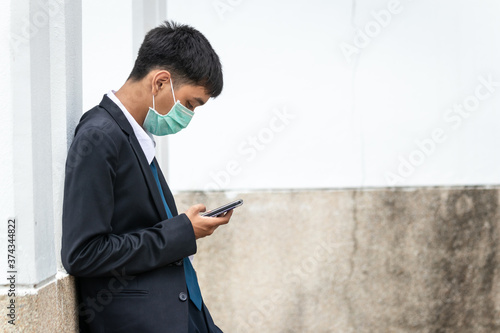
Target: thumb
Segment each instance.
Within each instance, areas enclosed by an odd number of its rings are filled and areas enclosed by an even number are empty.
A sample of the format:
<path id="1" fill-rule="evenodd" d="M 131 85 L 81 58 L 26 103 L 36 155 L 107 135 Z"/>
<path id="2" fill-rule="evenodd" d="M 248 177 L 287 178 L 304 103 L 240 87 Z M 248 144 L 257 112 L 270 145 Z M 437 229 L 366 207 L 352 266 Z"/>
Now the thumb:
<path id="1" fill-rule="evenodd" d="M 198 204 L 191 206 L 190 210 L 191 208 L 195 213 L 204 212 L 206 211 L 206 206 L 202 204 Z"/>

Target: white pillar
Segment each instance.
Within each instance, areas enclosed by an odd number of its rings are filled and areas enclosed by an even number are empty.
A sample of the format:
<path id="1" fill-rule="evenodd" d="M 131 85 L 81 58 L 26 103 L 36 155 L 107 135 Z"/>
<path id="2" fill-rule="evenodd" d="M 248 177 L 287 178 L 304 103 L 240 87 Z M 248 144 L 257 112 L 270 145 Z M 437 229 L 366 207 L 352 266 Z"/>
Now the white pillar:
<path id="1" fill-rule="evenodd" d="M 146 33 L 151 29 L 157 26 L 161 23 L 166 20 L 167 6 L 166 0 L 144 0 L 140 1 L 132 1 L 133 29 L 133 43 L 134 61 L 137 53 Z"/>
<path id="2" fill-rule="evenodd" d="M 18 290 L 38 288 L 54 280 L 60 267 L 60 251 L 62 196 L 65 157 L 75 125 L 81 114 L 81 0 L 17 0 L 1 2 L 0 7 L 0 72 L 2 79 L 0 85 L 1 108 L 0 136 L 2 161 L 0 165 L 0 203 L 2 223 L 0 249 L 7 252 L 7 219 L 13 216 L 16 220 L 16 265 Z M 1 260 L 0 265 L 5 273 L 7 269 L 7 260 Z"/>
<path id="3" fill-rule="evenodd" d="M 51 64 L 52 136 L 53 140 L 52 151 L 53 194 L 55 230 L 55 253 L 59 269 L 63 269 L 60 257 L 62 226 L 62 209 L 65 163 L 67 152 L 74 135 L 74 130 L 82 114 L 82 29 L 81 0 L 65 0 L 62 15 L 58 15 L 58 20 L 51 21 Z"/>

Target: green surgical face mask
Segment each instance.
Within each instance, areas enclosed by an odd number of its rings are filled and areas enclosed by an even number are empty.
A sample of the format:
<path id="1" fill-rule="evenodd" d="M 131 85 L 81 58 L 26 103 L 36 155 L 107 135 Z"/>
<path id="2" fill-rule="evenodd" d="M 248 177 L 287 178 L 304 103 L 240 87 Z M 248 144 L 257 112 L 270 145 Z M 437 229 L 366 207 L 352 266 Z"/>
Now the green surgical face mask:
<path id="1" fill-rule="evenodd" d="M 169 112 L 165 115 L 159 114 L 155 109 L 154 94 L 153 97 L 153 108 L 149 107 L 148 113 L 142 126 L 148 131 L 154 135 L 161 136 L 172 134 L 174 134 L 187 127 L 189 123 L 194 115 L 194 112 L 190 110 L 181 104 L 180 101 L 176 101 L 172 82 L 172 78 L 170 81 L 174 103 L 175 103 Z"/>

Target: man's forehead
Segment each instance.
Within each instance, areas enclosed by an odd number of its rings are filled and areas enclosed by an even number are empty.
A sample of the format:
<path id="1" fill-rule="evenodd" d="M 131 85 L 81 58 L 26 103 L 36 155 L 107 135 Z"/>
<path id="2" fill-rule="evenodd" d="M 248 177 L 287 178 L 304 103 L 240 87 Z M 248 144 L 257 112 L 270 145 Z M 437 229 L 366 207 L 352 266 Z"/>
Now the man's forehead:
<path id="1" fill-rule="evenodd" d="M 206 92 L 206 88 L 202 86 L 198 85 L 188 84 L 184 84 L 178 88 L 178 92 L 188 98 L 192 98 L 196 100 L 201 105 L 205 104 L 211 96 Z"/>

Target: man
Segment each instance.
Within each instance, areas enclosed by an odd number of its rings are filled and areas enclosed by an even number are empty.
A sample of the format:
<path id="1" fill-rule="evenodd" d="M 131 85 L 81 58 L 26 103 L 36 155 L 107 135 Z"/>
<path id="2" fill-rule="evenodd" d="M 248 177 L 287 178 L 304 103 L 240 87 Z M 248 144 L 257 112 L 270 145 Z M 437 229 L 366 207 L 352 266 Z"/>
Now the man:
<path id="1" fill-rule="evenodd" d="M 148 33 L 140 49 L 133 69 L 126 83 L 116 92 L 112 91 L 105 95 L 100 104 L 83 115 L 77 128 L 67 158 L 63 211 L 62 262 L 69 274 L 76 276 L 79 299 L 80 328 L 84 332 L 132 332 L 136 333 L 159 332 L 222 332 L 214 323 L 201 297 L 195 273 L 188 257 L 196 252 L 196 239 L 212 234 L 217 227 L 229 221 L 232 211 L 220 217 L 202 217 L 199 213 L 206 210 L 203 204 L 191 206 L 185 213 L 178 215 L 173 197 L 155 158 L 155 147 L 151 134 L 162 135 L 173 134 L 186 127 L 194 114 L 195 109 L 221 93 L 223 83 L 221 65 L 217 55 L 206 38 L 198 31 L 189 26 L 166 22 Z"/>

